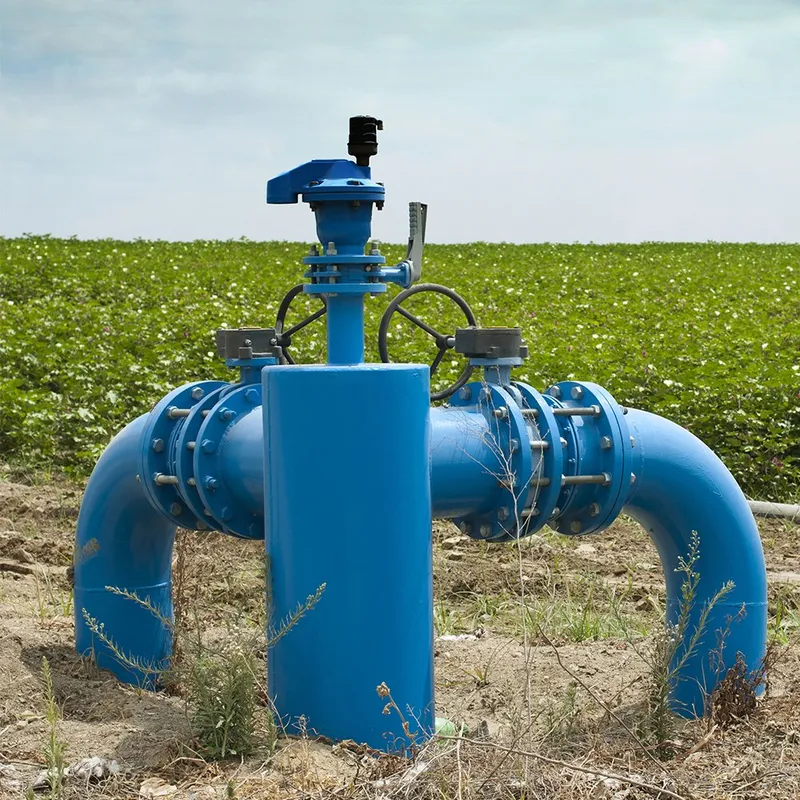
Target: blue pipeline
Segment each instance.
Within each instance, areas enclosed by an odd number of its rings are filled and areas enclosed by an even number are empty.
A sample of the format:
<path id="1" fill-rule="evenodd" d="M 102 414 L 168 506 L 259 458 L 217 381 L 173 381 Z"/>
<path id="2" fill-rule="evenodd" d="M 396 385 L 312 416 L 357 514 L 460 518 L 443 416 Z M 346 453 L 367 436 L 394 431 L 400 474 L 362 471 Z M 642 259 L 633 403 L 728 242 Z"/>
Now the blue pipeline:
<path id="1" fill-rule="evenodd" d="M 667 585 L 667 621 L 675 625 L 680 615 L 683 575 L 677 571 L 680 558 L 686 559 L 691 547 L 692 532 L 696 532 L 699 542 L 698 559 L 693 569 L 700 576 L 688 623 L 688 640 L 697 634 L 695 652 L 687 654 L 684 647 L 677 652 L 675 664 L 684 660 L 672 697 L 676 710 L 686 716 L 703 715 L 707 695 L 740 654 L 751 671 L 761 668 L 767 642 L 767 589 L 765 560 L 757 526 L 742 491 L 723 463 L 705 444 L 679 425 L 647 412 L 631 410 L 625 418 L 636 442 L 633 450 L 635 479 L 623 511 L 638 521 L 649 534 L 658 551 Z M 709 611 L 704 628 L 699 627 L 700 616 L 718 592 L 730 582 L 733 588 Z"/>
<path id="2" fill-rule="evenodd" d="M 125 591 L 152 605 L 166 619 L 172 619 L 171 562 L 176 525 L 153 508 L 137 478 L 141 436 L 150 415 L 144 415 L 128 425 L 112 441 L 99 460 L 87 485 L 78 519 L 74 557 L 74 608 L 77 653 L 94 656 L 97 666 L 111 671 L 122 681 L 151 688 L 157 683 L 158 672 L 166 667 L 171 653 L 171 631 L 146 607 L 106 588 Z M 84 615 L 92 617 L 127 660 L 140 664 L 140 669 L 117 657 L 105 642 L 92 631 Z"/>
<path id="3" fill-rule="evenodd" d="M 552 416 L 574 403 L 539 394 L 519 383 L 513 389 L 490 388 L 491 401 L 512 407 L 507 420 L 524 453 L 528 438 L 547 442 L 543 460 L 519 464 L 533 476 L 549 476 L 549 485 L 527 493 L 526 504 L 536 502 L 543 513 L 527 534 L 546 523 L 565 533 L 587 523 L 585 508 L 596 505 L 605 526 L 622 509 L 645 527 L 659 551 L 666 580 L 669 621 L 676 620 L 683 585 L 674 568 L 689 554 L 693 530 L 699 537 L 698 585 L 691 623 L 728 580 L 734 583 L 730 593 L 713 608 L 691 656 L 683 661 L 674 694 L 676 709 L 686 714 L 703 713 L 704 697 L 740 653 L 752 670 L 760 665 L 766 642 L 766 585 L 764 559 L 755 523 L 738 485 L 713 452 L 685 430 L 657 416 L 633 410 L 626 415 L 599 387 L 584 383 L 585 401 L 602 407 L 602 418 Z M 263 527 L 265 485 L 274 499 L 293 485 L 306 510 L 292 509 L 291 529 L 302 530 L 295 547 L 327 552 L 309 530 L 330 514 L 355 487 L 376 506 L 387 502 L 386 477 L 391 476 L 391 508 L 383 514 L 399 521 L 408 496 L 426 497 L 428 517 L 495 521 L 489 538 L 501 542 L 514 536 L 496 536 L 498 511 L 507 509 L 508 489 L 502 485 L 501 431 L 495 418 L 503 407 L 487 409 L 477 404 L 429 409 L 428 444 L 418 444 L 429 466 L 425 481 L 419 482 L 419 462 L 407 476 L 395 461 L 376 467 L 378 452 L 364 451 L 358 466 L 350 445 L 366 437 L 380 450 L 384 441 L 366 431 L 387 431 L 384 407 L 365 398 L 385 395 L 385 390 L 366 382 L 351 391 L 332 393 L 324 386 L 297 391 L 290 403 L 288 390 L 278 389 L 281 412 L 263 411 L 271 421 L 263 429 L 260 386 L 209 386 L 207 410 L 200 401 L 183 426 L 170 435 L 178 441 L 215 435 L 210 451 L 195 449 L 193 473 L 201 480 L 213 473 L 216 489 L 203 488 L 200 499 L 215 511 L 208 524 L 235 535 L 258 536 Z M 137 448 L 149 449 L 152 429 L 164 420 L 153 413 L 134 422 L 114 440 L 98 464 L 87 489 L 79 520 L 75 561 L 76 633 L 79 653 L 95 650 L 99 663 L 130 683 L 146 683 L 151 673 L 127 669 L 87 629 L 81 610 L 96 618 L 124 652 L 148 665 L 161 664 L 170 652 L 169 632 L 145 609 L 104 589 L 110 585 L 148 596 L 169 619 L 169 567 L 175 523 L 166 512 L 172 498 L 156 496 L 158 512 L 152 507 L 154 490 L 137 483 Z M 429 538 L 427 525 L 391 525 L 390 549 L 382 555 L 373 549 L 363 555 L 379 575 L 391 573 L 401 549 L 427 559 L 415 537 Z M 566 476 L 600 471 L 621 472 L 626 489 L 617 493 L 617 475 L 608 487 L 560 485 L 558 474 L 563 470 Z M 284 585 L 279 617 L 317 588 L 310 580 Z M 284 640 L 310 647 L 315 609 Z M 337 443 L 338 458 L 321 470 L 316 445 L 327 438 Z M 326 410 L 333 432 L 306 423 L 317 414 L 320 394 L 332 400 Z M 381 529 L 360 517 L 336 522 L 339 530 Z M 389 368 L 365 366 L 334 371 L 338 374 L 380 374 Z M 520 401 L 538 417 L 519 423 L 513 404 Z M 270 512 L 273 532 L 284 524 L 281 499 Z M 413 495 L 404 490 L 402 503 L 396 503 L 399 484 L 416 481 Z M 599 433 L 613 445 L 600 461 Z M 330 577 L 329 556 L 314 561 Z M 411 591 L 409 572 L 401 570 L 404 592 Z M 417 688 L 411 707 L 427 707 Z M 721 661 L 716 659 L 719 634 L 725 634 Z M 300 696 L 292 696 L 290 716 L 299 711 Z M 367 543 L 354 538 L 350 558 Z M 427 573 L 421 572 L 421 593 L 427 597 Z M 271 673 L 274 684 L 294 668 Z M 172 393 L 184 399 L 193 384 Z M 386 596 L 368 580 L 373 597 Z M 271 368 L 276 375 L 289 374 L 288 368 Z M 298 484 L 286 477 L 307 474 Z M 321 730 L 339 731 L 323 720 Z M 561 384 L 565 395 L 577 385 Z M 304 413 L 287 410 L 294 402 Z"/>

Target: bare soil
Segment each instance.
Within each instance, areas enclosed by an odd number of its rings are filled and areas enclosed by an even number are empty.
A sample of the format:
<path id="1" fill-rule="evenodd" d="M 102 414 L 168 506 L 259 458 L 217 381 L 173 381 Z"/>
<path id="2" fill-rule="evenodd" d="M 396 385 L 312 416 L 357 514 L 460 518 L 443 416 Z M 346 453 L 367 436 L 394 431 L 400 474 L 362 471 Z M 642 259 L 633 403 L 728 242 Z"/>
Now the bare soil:
<path id="1" fill-rule="evenodd" d="M 71 484 L 25 485 L 0 481 L 0 798 L 23 797 L 44 766 L 47 735 L 41 659 L 49 660 L 62 716 L 57 728 L 69 764 L 94 755 L 117 761 L 120 772 L 101 783 L 70 782 L 66 796 L 80 797 L 265 798 L 299 797 L 562 798 L 799 798 L 800 788 L 800 555 L 796 546 L 800 528 L 772 520 L 760 523 L 770 577 L 770 610 L 780 624 L 767 693 L 751 716 L 725 728 L 704 720 L 677 723 L 670 740 L 649 746 L 640 733 L 650 678 L 649 667 L 641 655 L 659 625 L 664 588 L 658 556 L 641 528 L 624 519 L 599 536 L 567 538 L 542 533 L 518 545 L 483 545 L 464 538 L 449 523 L 434 524 L 437 714 L 463 726 L 461 741 L 429 744 L 413 762 L 371 753 L 353 743 L 333 745 L 301 737 L 281 739 L 274 754 L 264 747 L 250 759 L 209 762 L 195 752 L 184 701 L 179 695 L 145 693 L 121 684 L 74 653 L 71 589 L 68 575 L 81 488 Z M 201 626 L 212 636 L 223 636 L 228 620 L 244 614 L 252 625 L 264 625 L 264 545 L 214 534 L 185 532 L 184 589 L 199 600 Z M 534 598 L 558 618 L 545 639 L 523 626 L 522 604 Z M 608 606 L 611 597 L 620 599 L 617 613 L 635 622 L 636 635 L 622 635 Z M 584 623 L 588 607 L 597 627 Z"/>

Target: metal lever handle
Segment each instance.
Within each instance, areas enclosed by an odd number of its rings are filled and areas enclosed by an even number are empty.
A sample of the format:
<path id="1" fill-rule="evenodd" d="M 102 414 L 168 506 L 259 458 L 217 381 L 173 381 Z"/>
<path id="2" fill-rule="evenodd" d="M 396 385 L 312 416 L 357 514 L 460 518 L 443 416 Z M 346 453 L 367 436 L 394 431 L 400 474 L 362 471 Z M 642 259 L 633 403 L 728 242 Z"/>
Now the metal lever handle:
<path id="1" fill-rule="evenodd" d="M 414 283 L 420 279 L 426 227 L 427 211 L 427 204 L 419 202 L 410 202 L 409 207 L 409 236 L 407 254 L 405 259 L 410 265 L 410 283 Z"/>

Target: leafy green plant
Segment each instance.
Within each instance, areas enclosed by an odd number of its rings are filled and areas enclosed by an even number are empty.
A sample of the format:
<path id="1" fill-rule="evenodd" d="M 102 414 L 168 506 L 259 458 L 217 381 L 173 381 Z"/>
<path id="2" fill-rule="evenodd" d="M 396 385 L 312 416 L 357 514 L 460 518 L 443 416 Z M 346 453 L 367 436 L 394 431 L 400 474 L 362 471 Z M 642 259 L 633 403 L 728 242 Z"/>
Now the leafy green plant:
<path id="1" fill-rule="evenodd" d="M 659 413 L 689 428 L 719 454 L 748 493 L 767 499 L 793 501 L 800 485 L 800 338 L 799 245 L 725 244 L 721 243 L 671 244 L 654 242 L 639 245 L 475 244 L 426 247 L 425 279 L 450 285 L 466 297 L 483 325 L 520 325 L 534 355 L 514 376 L 540 389 L 562 379 L 591 379 L 605 386 L 621 403 Z M 60 468 L 81 476 L 87 474 L 111 436 L 176 385 L 201 377 L 232 378 L 213 350 L 213 331 L 225 325 L 271 325 L 283 292 L 298 281 L 307 245 L 301 243 L 234 241 L 86 241 L 30 236 L 0 242 L 0 453 L 31 468 Z M 431 339 L 415 335 L 399 320 L 390 340 L 392 358 L 405 361 L 430 360 Z M 299 361 L 320 360 L 324 354 L 324 325 L 297 335 L 292 347 Z M 439 329 L 446 330 L 463 323 L 454 307 L 420 295 L 422 316 L 427 302 Z M 375 332 L 386 301 L 379 298 L 367 302 L 367 356 L 376 361 Z M 456 357 L 441 363 L 434 388 L 452 382 L 462 366 Z M 309 313 L 312 300 L 300 297 L 293 314 Z M 401 246 L 383 247 L 389 261 L 403 257 Z"/>

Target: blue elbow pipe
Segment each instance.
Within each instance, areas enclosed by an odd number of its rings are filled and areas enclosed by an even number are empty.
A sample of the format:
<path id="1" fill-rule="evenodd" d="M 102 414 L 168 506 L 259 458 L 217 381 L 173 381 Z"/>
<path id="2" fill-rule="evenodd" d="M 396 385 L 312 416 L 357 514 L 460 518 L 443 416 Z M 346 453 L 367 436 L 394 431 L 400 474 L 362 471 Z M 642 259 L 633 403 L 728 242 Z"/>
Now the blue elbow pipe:
<path id="1" fill-rule="evenodd" d="M 646 529 L 659 552 L 666 581 L 668 624 L 675 624 L 679 618 L 684 574 L 677 572 L 680 558 L 687 559 L 694 531 L 699 539 L 698 559 L 693 569 L 700 577 L 688 620 L 687 641 L 697 632 L 694 650 L 687 654 L 685 645 L 677 652 L 673 666 L 683 661 L 672 693 L 673 707 L 684 716 L 703 716 L 708 695 L 740 655 L 751 671 L 763 665 L 767 638 L 767 588 L 764 555 L 756 523 L 741 489 L 719 458 L 695 436 L 675 423 L 644 411 L 630 410 L 625 419 L 635 439 L 633 471 L 636 477 L 623 510 Z M 728 581 L 734 586 L 710 611 L 702 631 L 697 625 L 704 608 Z"/>
<path id="2" fill-rule="evenodd" d="M 163 619 L 172 621 L 171 561 L 176 525 L 152 507 L 137 476 L 140 453 L 140 439 L 149 415 L 143 415 L 123 429 L 112 441 L 99 460 L 87 485 L 78 519 L 74 557 L 74 610 L 77 653 L 93 656 L 98 666 L 109 670 L 124 682 L 152 688 L 157 684 L 159 675 L 168 665 L 172 644 L 170 627 L 141 604 L 111 591 L 107 587 L 133 594 L 152 605 Z M 93 618 L 117 649 L 118 655 L 89 627 L 85 615 Z"/>

